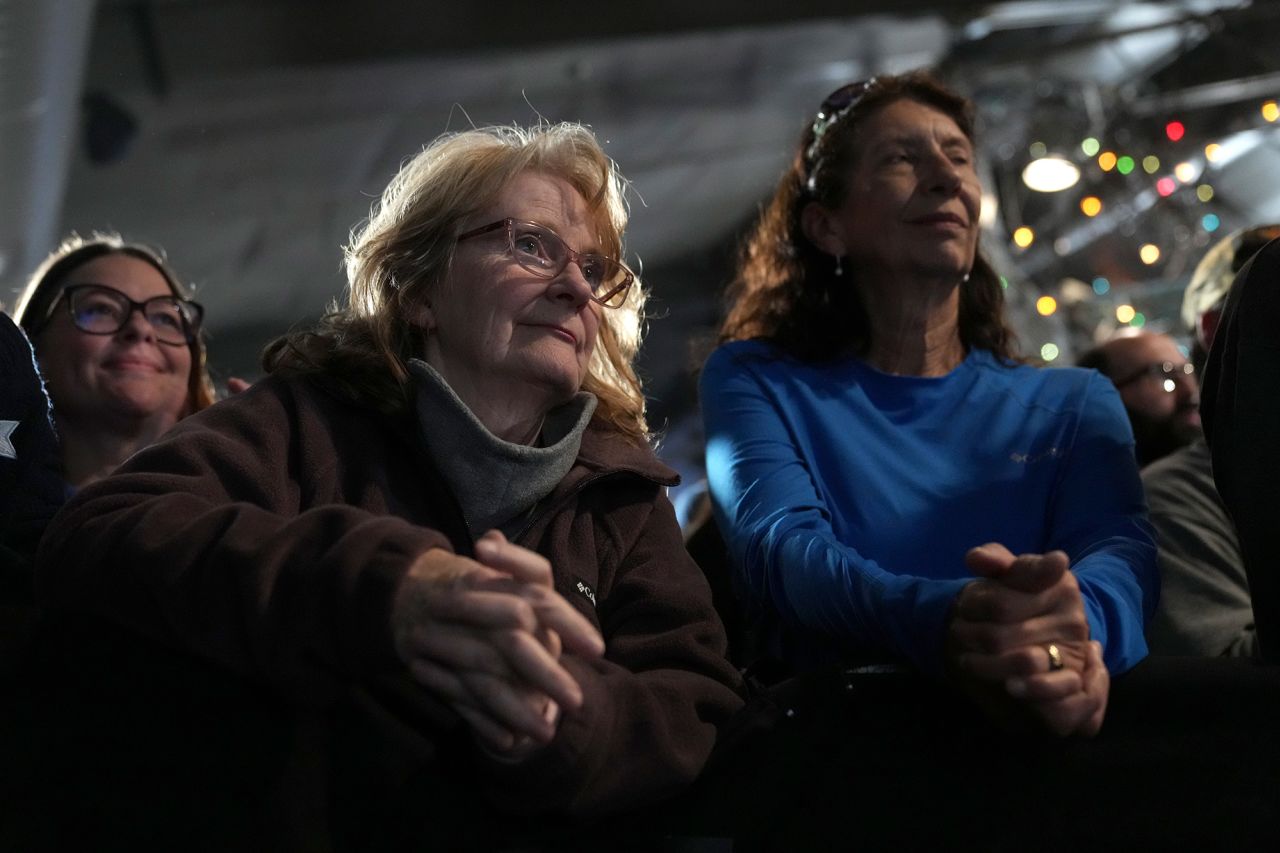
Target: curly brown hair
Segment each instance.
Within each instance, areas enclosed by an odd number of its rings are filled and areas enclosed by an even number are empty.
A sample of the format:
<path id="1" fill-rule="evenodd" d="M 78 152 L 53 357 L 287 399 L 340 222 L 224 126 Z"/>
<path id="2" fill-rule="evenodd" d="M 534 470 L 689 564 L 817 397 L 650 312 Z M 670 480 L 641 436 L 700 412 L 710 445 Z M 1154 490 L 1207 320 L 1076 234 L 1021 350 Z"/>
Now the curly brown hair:
<path id="1" fill-rule="evenodd" d="M 593 212 L 601 250 L 621 258 L 627 213 L 624 195 L 625 181 L 588 127 L 572 123 L 547 123 L 532 128 L 484 127 L 440 136 L 401 168 L 345 250 L 348 287 L 345 302 L 333 305 L 315 329 L 288 334 L 270 343 L 262 355 L 266 372 L 321 375 L 332 384 L 388 413 L 408 406 L 408 361 L 424 352 L 426 334 L 410 320 L 416 308 L 446 277 L 453 259 L 457 237 L 465 218 L 489 204 L 518 174 L 532 169 L 561 177 L 581 193 Z M 636 280 L 621 307 L 605 310 L 583 388 L 598 397 L 597 416 L 638 445 L 648 441 L 644 396 L 633 362 L 640 344 L 646 292 Z"/>
<path id="2" fill-rule="evenodd" d="M 802 210 L 812 200 L 834 210 L 843 203 L 847 190 L 846 181 L 858 153 L 859 132 L 868 118 L 895 101 L 910 99 L 936 109 L 953 119 L 970 142 L 974 139 L 974 107 L 972 102 L 947 88 L 924 71 L 875 78 L 852 107 L 837 116 L 816 141 L 813 126 L 806 127 L 789 166 L 743 246 L 736 271 L 727 291 L 728 312 L 719 332 L 719 342 L 762 338 L 795 357 L 811 361 L 867 352 L 871 341 L 870 321 L 855 284 L 856 269 L 836 278 L 832 257 L 809 241 L 802 227 Z M 1003 290 L 996 272 L 978 251 L 968 278 L 961 284 L 958 324 L 963 346 L 988 350 L 1004 360 L 1015 360 L 1015 336 L 1003 319 Z"/>

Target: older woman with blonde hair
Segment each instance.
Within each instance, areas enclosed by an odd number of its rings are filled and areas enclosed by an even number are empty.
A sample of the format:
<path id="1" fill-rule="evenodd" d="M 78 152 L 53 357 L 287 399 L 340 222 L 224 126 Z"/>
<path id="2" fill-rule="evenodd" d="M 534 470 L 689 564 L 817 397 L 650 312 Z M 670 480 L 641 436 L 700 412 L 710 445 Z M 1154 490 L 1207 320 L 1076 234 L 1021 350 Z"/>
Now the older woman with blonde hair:
<path id="1" fill-rule="evenodd" d="M 307 784 L 270 790 L 284 820 L 323 814 L 333 843 L 367 850 L 381 839 L 448 839 L 450 825 L 482 836 L 495 825 L 473 815 L 511 812 L 586 817 L 635 806 L 675 792 L 700 771 L 718 726 L 739 704 L 736 673 L 724 660 L 724 639 L 705 581 L 686 553 L 665 491 L 676 477 L 650 450 L 641 387 L 633 369 L 645 293 L 622 259 L 623 181 L 588 129 L 559 123 L 531 129 L 483 128 L 441 137 L 404 165 L 346 251 L 349 293 L 313 330 L 284 337 L 266 348 L 267 379 L 180 426 L 107 480 L 82 492 L 55 521 L 42 555 L 39 585 L 51 607 L 91 614 L 261 686 L 253 700 L 292 718 L 291 753 L 308 756 Z M 354 777 L 362 780 L 350 797 L 332 794 Z M 354 760 L 338 746 L 363 743 Z M 471 802 L 487 791 L 494 806 Z"/>

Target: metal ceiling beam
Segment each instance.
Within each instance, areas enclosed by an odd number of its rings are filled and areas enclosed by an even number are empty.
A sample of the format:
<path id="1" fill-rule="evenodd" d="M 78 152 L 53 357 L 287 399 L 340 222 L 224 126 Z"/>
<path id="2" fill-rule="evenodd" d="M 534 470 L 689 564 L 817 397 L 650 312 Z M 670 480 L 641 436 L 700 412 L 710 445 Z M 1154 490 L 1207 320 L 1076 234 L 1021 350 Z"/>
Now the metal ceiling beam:
<path id="1" fill-rule="evenodd" d="M 1131 115 L 1143 118 L 1177 111 L 1205 108 L 1254 99 L 1274 98 L 1280 91 L 1280 71 L 1209 83 L 1148 97 L 1136 99 L 1127 104 L 1127 110 Z"/>
<path id="2" fill-rule="evenodd" d="M 56 239 L 69 162 L 75 140 L 83 72 L 93 12 L 93 0 L 0 0 L 0 194 L 0 302 L 11 305 L 14 288 L 49 250 Z"/>

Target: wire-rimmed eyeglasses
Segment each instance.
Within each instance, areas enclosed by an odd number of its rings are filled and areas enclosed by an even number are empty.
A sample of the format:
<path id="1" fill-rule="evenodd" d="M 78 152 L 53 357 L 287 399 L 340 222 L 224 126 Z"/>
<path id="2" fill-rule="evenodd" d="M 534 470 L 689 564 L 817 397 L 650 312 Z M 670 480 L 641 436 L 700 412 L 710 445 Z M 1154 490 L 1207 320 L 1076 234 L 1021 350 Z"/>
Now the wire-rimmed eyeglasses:
<path id="1" fill-rule="evenodd" d="M 1161 380 L 1161 386 L 1164 391 L 1171 393 L 1175 390 L 1178 378 L 1192 379 L 1195 375 L 1195 366 L 1190 362 L 1178 363 L 1167 361 L 1148 364 L 1122 380 L 1114 383 L 1117 388 L 1121 388 L 1148 377 L 1153 377 Z"/>
<path id="2" fill-rule="evenodd" d="M 813 177 L 817 170 L 818 153 L 822 139 L 832 126 L 857 106 L 876 85 L 878 78 L 872 77 L 867 79 L 847 84 L 833 91 L 822 103 L 811 126 L 813 139 L 805 152 L 805 163 L 808 170 L 809 188 L 813 189 Z"/>
<path id="3" fill-rule="evenodd" d="M 572 262 L 577 264 L 591 290 L 590 299 L 604 307 L 617 308 L 624 304 L 628 289 L 636 276 L 623 262 L 598 254 L 577 252 L 550 228 L 536 223 L 506 218 L 463 233 L 457 238 L 459 242 L 505 228 L 509 251 L 520 266 L 541 277 L 555 278 Z"/>
<path id="4" fill-rule="evenodd" d="M 46 324 L 51 319 L 58 304 L 65 302 L 74 325 L 82 332 L 94 335 L 113 335 L 124 327 L 134 311 L 140 312 L 150 325 L 157 341 L 172 345 L 189 345 L 196 339 L 202 322 L 203 308 L 199 303 L 175 296 L 157 296 L 138 302 L 115 288 L 103 284 L 83 283 L 66 287 L 50 307 L 45 319 Z"/>

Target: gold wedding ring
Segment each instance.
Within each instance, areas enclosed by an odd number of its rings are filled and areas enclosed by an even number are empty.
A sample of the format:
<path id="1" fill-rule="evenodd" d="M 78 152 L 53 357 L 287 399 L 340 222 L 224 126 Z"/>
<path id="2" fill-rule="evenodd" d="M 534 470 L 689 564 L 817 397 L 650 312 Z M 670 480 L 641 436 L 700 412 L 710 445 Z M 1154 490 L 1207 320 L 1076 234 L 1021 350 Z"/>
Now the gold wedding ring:
<path id="1" fill-rule="evenodd" d="M 1061 652 L 1056 644 L 1050 643 L 1045 647 L 1049 660 L 1049 671 L 1054 672 L 1062 670 L 1065 666 Z"/>

